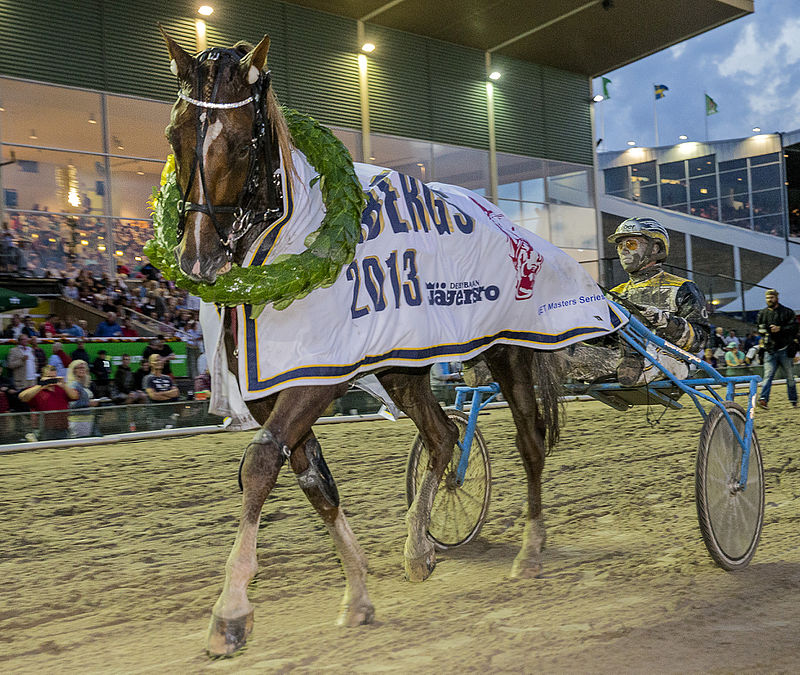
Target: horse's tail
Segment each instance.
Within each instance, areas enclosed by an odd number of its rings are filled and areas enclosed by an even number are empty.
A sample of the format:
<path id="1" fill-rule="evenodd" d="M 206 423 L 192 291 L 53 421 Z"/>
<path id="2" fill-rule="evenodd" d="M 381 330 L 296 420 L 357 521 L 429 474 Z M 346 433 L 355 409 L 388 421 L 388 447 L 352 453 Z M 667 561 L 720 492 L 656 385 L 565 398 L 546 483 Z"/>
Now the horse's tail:
<path id="1" fill-rule="evenodd" d="M 563 404 L 565 363 L 563 358 L 558 352 L 546 351 L 534 351 L 532 361 L 533 375 L 539 401 L 538 416 L 544 431 L 548 452 L 554 448 L 560 438 L 560 426 L 563 413 Z"/>

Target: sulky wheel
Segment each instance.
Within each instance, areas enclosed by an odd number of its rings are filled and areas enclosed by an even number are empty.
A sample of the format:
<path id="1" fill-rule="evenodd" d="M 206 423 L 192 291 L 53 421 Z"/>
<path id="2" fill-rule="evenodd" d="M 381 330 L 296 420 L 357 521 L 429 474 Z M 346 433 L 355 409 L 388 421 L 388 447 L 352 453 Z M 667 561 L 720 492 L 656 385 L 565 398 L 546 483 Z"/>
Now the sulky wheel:
<path id="1" fill-rule="evenodd" d="M 491 490 L 491 474 L 488 448 L 479 430 L 475 428 L 469 461 L 463 483 L 459 485 L 457 479 L 457 469 L 461 455 L 460 447 L 455 444 L 452 458 L 442 477 L 432 508 L 428 535 L 438 549 L 445 550 L 465 544 L 477 536 L 487 516 Z M 406 473 L 406 484 L 407 502 L 411 505 L 428 463 L 429 456 L 421 437 L 417 435 L 410 451 Z M 459 429 L 459 440 L 463 439 L 468 419 L 464 413 L 456 410 L 448 410 L 447 414 Z"/>
<path id="2" fill-rule="evenodd" d="M 696 467 L 696 501 L 699 523 L 704 542 L 713 560 L 725 570 L 734 571 L 742 569 L 748 565 L 754 554 L 759 541 L 764 516 L 764 477 L 761 453 L 755 432 L 752 439 L 746 488 L 742 491 L 738 486 L 743 452 L 721 410 L 715 406 L 710 412 L 702 428 Z M 742 407 L 732 402 L 725 402 L 726 408 L 739 434 L 744 435 L 746 414 Z"/>

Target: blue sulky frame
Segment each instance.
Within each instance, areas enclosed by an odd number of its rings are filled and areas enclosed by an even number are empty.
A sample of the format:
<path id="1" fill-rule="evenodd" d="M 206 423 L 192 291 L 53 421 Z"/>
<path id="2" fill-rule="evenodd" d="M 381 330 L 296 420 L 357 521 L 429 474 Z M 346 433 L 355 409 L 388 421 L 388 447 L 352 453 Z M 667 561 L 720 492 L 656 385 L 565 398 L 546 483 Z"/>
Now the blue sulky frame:
<path id="1" fill-rule="evenodd" d="M 750 453 L 753 436 L 757 387 L 762 378 L 757 375 L 736 376 L 730 377 L 722 375 L 707 362 L 657 336 L 625 308 L 614 303 L 618 312 L 627 317 L 628 323 L 618 331 L 621 338 L 661 372 L 665 379 L 634 387 L 626 387 L 617 383 L 602 383 L 590 385 L 584 393 L 621 410 L 625 410 L 635 403 L 626 402 L 626 395 L 639 394 L 639 403 L 654 403 L 677 409 L 684 407 L 676 400 L 678 392 L 688 394 L 705 420 L 708 416 L 700 401 L 709 403 L 717 407 L 725 418 L 733 435 L 742 449 L 741 472 L 735 489 L 744 491 L 747 483 Z M 488 385 L 475 387 L 460 386 L 456 388 L 455 408 L 463 411 L 468 396 L 471 395 L 471 407 L 464 437 L 459 443 L 461 455 L 457 471 L 457 482 L 459 486 L 463 483 L 469 460 L 469 454 L 479 413 L 498 396 L 500 390 L 496 382 Z M 647 347 L 651 343 L 669 354 L 692 365 L 707 376 L 680 380 L 647 352 Z M 723 402 L 734 400 L 736 384 L 748 383 L 746 418 L 744 434 L 740 434 Z M 714 390 L 713 386 L 725 386 L 726 391 L 724 399 Z"/>
<path id="2" fill-rule="evenodd" d="M 676 409 L 683 407 L 669 396 L 665 395 L 664 390 L 676 387 L 682 392 L 689 395 L 704 419 L 709 415 L 701 404 L 701 400 L 716 406 L 724 416 L 735 438 L 742 449 L 741 471 L 737 489 L 744 491 L 747 481 L 750 453 L 753 435 L 757 387 L 762 378 L 757 375 L 733 376 L 723 376 L 707 362 L 661 338 L 654 333 L 622 306 L 615 304 L 617 310 L 628 317 L 628 324 L 618 331 L 621 338 L 661 372 L 666 379 L 637 387 L 647 391 L 647 395 L 657 402 Z M 701 370 L 708 377 L 697 377 L 685 380 L 678 379 L 646 351 L 649 343 Z M 724 403 L 734 400 L 736 384 L 748 383 L 746 418 L 744 436 L 739 433 Z M 586 393 L 602 400 L 604 392 L 619 391 L 624 388 L 617 383 L 591 385 Z M 726 394 L 724 400 L 711 386 L 725 386 Z M 705 388 L 708 393 L 701 392 L 699 388 Z"/>

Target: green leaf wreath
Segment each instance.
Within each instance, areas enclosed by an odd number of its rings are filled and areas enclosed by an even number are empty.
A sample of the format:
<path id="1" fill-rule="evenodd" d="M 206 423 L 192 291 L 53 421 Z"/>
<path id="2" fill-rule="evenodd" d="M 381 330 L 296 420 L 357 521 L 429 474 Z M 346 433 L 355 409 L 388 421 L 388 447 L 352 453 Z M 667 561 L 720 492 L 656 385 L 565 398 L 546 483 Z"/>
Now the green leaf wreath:
<path id="1" fill-rule="evenodd" d="M 180 196 L 175 169 L 174 158 L 170 156 L 162 174 L 160 190 L 155 188 L 150 203 L 154 226 L 154 237 L 144 246 L 144 252 L 165 277 L 184 289 L 206 301 L 230 306 L 248 303 L 258 306 L 272 303 L 276 310 L 286 309 L 294 300 L 304 297 L 314 289 L 333 285 L 342 267 L 352 261 L 360 233 L 361 213 L 365 204 L 365 196 L 355 172 L 349 152 L 333 133 L 314 119 L 295 110 L 283 108 L 293 142 L 320 175 L 311 182 L 319 182 L 326 211 L 320 228 L 305 238 L 306 250 L 299 254 L 283 255 L 268 265 L 255 267 L 232 266 L 230 271 L 218 277 L 213 285 L 193 281 L 178 266 L 173 250 L 178 243 L 177 232 L 179 218 L 177 206 Z"/>

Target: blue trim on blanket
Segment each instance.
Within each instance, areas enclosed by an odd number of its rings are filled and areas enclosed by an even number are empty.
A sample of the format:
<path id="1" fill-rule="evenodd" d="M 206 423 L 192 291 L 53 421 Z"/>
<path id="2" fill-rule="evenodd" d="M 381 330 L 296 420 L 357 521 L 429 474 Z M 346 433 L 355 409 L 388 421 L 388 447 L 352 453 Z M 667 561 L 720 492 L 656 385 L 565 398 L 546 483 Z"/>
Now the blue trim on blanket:
<path id="1" fill-rule="evenodd" d="M 282 176 L 282 183 L 285 187 L 284 193 L 286 201 L 286 206 L 284 214 L 261 235 L 261 239 L 257 245 L 257 249 L 252 258 L 248 266 L 261 266 L 275 246 L 278 236 L 283 227 L 293 216 L 294 207 L 292 181 L 285 178 L 285 173 Z M 283 173 L 283 164 L 281 164 L 282 171 Z"/>
<path id="2" fill-rule="evenodd" d="M 578 327 L 557 335 L 522 331 L 506 330 L 491 335 L 473 339 L 467 342 L 433 346 L 421 349 L 396 349 L 377 355 L 369 355 L 352 364 L 306 366 L 290 370 L 265 380 L 259 380 L 256 322 L 251 316 L 252 306 L 244 305 L 245 335 L 247 355 L 247 390 L 251 393 L 267 390 L 290 381 L 300 379 L 347 378 L 364 366 L 376 366 L 387 360 L 422 361 L 437 357 L 453 357 L 462 356 L 482 347 L 487 348 L 497 341 L 504 340 L 511 340 L 530 343 L 532 347 L 541 346 L 555 347 L 566 341 L 572 342 L 577 338 L 587 339 L 608 333 L 605 329 L 594 327 Z M 622 319 L 609 307 L 610 319 L 614 330 L 622 324 Z"/>

